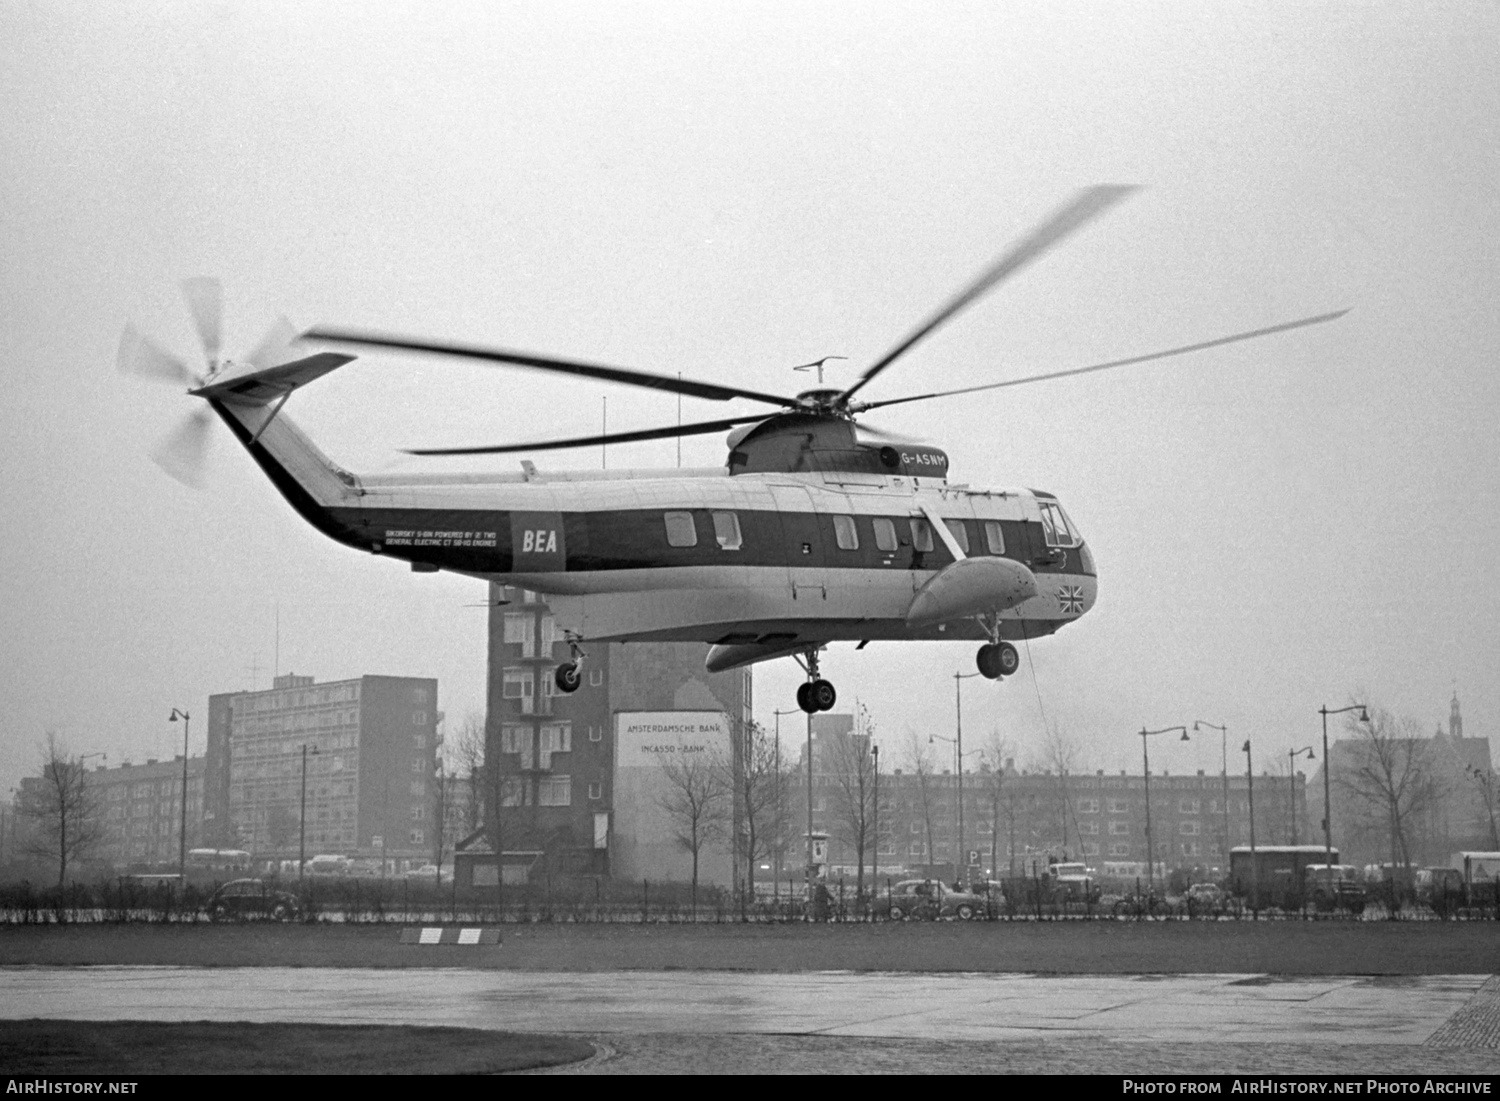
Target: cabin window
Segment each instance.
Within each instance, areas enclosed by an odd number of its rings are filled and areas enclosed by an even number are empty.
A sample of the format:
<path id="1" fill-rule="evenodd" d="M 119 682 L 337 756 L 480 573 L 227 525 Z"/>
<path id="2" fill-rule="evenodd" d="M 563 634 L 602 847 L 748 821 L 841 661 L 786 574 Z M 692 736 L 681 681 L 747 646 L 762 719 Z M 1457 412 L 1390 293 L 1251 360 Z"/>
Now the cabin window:
<path id="1" fill-rule="evenodd" d="M 874 518 L 872 524 L 877 548 L 882 551 L 892 552 L 898 550 L 898 542 L 894 523 L 890 519 L 882 518 Z"/>
<path id="2" fill-rule="evenodd" d="M 696 530 L 692 514 L 685 511 L 669 511 L 664 514 L 664 519 L 668 544 L 672 547 L 692 547 L 697 545 Z"/>
<path id="3" fill-rule="evenodd" d="M 913 517 L 909 523 L 913 548 L 918 552 L 931 552 L 933 548 L 933 533 L 930 523 L 924 518 Z"/>
<path id="4" fill-rule="evenodd" d="M 962 552 L 967 555 L 970 550 L 966 523 L 962 519 L 946 517 L 942 519 Z"/>
<path id="5" fill-rule="evenodd" d="M 837 547 L 843 550 L 857 550 L 859 546 L 857 531 L 853 516 L 836 515 L 832 517 Z"/>
<path id="6" fill-rule="evenodd" d="M 739 550 L 742 545 L 742 536 L 737 514 L 731 511 L 716 511 L 711 513 L 716 541 L 721 550 Z M 691 525 L 690 514 L 680 514 L 687 516 Z"/>
<path id="7" fill-rule="evenodd" d="M 983 526 L 988 554 L 1000 556 L 1005 553 L 1004 540 L 1000 522 L 993 520 L 983 521 Z"/>

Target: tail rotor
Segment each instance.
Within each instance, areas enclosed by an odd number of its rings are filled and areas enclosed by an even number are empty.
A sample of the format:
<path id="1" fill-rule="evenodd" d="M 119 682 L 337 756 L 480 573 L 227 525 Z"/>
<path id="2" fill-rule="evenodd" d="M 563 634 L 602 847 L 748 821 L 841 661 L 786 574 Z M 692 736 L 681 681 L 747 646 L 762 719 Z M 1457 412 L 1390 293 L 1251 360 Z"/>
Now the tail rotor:
<path id="1" fill-rule="evenodd" d="M 204 386 L 235 364 L 220 358 L 222 343 L 222 285 L 212 277 L 197 277 L 185 280 L 180 286 L 206 359 L 205 369 L 195 372 L 184 360 L 169 352 L 128 324 L 123 332 L 117 354 L 117 366 L 121 373 L 139 376 L 156 382 L 167 382 L 193 389 Z M 207 458 L 213 415 L 206 406 L 202 406 L 182 419 L 150 452 L 151 459 L 174 479 L 192 488 L 200 488 Z M 257 370 L 280 365 L 296 357 L 294 345 L 300 334 L 284 316 L 262 337 L 242 363 Z"/>

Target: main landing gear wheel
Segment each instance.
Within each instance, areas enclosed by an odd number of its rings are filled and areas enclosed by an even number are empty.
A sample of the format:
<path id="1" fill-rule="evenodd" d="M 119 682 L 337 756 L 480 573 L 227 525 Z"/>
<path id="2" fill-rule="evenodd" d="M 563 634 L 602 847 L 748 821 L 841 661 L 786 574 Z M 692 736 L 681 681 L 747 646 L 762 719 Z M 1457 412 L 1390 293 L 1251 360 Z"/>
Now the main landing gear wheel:
<path id="1" fill-rule="evenodd" d="M 554 683 L 558 690 L 565 694 L 571 694 L 579 688 L 581 683 L 581 676 L 577 663 L 571 662 L 558 666 L 554 675 Z"/>
<path id="2" fill-rule="evenodd" d="M 799 708 L 809 714 L 831 710 L 837 699 L 836 690 L 829 681 L 817 679 L 798 686 L 796 697 Z"/>
<path id="3" fill-rule="evenodd" d="M 976 656 L 976 664 L 980 673 L 988 679 L 998 680 L 1005 676 L 1013 675 L 1019 668 L 1019 654 L 1011 644 L 1004 642 L 987 644 L 979 649 Z"/>

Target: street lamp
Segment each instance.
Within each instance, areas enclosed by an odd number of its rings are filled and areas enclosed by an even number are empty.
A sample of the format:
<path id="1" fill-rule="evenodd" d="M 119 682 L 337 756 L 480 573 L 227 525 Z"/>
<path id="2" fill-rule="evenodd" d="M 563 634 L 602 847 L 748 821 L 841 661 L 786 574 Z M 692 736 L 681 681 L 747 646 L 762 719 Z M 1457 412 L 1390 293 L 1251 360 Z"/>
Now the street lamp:
<path id="1" fill-rule="evenodd" d="M 1330 786 L 1331 760 L 1328 743 L 1327 718 L 1330 714 L 1338 714 L 1359 710 L 1358 720 L 1368 725 L 1370 721 L 1366 707 L 1362 705 L 1352 705 L 1343 708 L 1330 710 L 1325 705 L 1319 709 L 1322 720 L 1323 769 L 1324 775 L 1324 815 L 1322 823 L 1325 835 L 1325 862 L 1330 868 L 1333 864 L 1331 853 L 1331 790 Z"/>
<path id="2" fill-rule="evenodd" d="M 774 757 L 776 817 L 775 830 L 775 871 L 773 875 L 773 899 L 779 904 L 779 876 L 782 869 L 784 856 L 783 845 L 785 838 L 786 827 L 782 802 L 782 776 L 780 768 L 780 756 L 779 725 L 781 716 L 800 712 L 800 708 L 783 710 L 774 710 L 775 722 Z"/>
<path id="3" fill-rule="evenodd" d="M 1315 759 L 1312 747 L 1289 750 L 1290 814 L 1291 827 L 1290 836 L 1290 845 L 1297 845 L 1297 820 L 1295 795 L 1296 791 L 1296 776 L 1294 766 L 1295 759 L 1305 754 L 1310 761 Z"/>
<path id="4" fill-rule="evenodd" d="M 1227 868 L 1230 844 L 1229 785 L 1227 767 L 1227 727 L 1196 719 L 1192 730 L 1197 731 L 1203 726 L 1221 731 L 1221 743 L 1223 790 L 1223 830 L 1222 857 Z"/>
<path id="5" fill-rule="evenodd" d="M 966 851 L 964 845 L 964 795 L 961 705 L 961 680 L 981 675 L 977 672 L 968 674 L 955 671 L 956 741 L 956 749 L 958 780 L 958 866 L 967 869 Z"/>
<path id="6" fill-rule="evenodd" d="M 1247 738 L 1242 747 L 1247 759 L 1247 796 L 1249 824 L 1249 836 L 1251 883 L 1251 904 L 1252 918 L 1258 913 L 1258 874 L 1255 843 L 1253 798 L 1253 764 L 1251 754 L 1251 742 Z"/>
<path id="7" fill-rule="evenodd" d="M 955 857 L 955 876 L 961 876 L 961 871 L 966 865 L 963 843 L 964 838 L 963 801 L 964 786 L 963 781 L 963 758 L 965 754 L 961 746 L 961 732 L 959 738 L 951 738 L 941 735 L 929 734 L 929 745 L 939 740 L 955 745 L 955 752 L 958 786 L 957 826 L 958 830 L 957 843 L 958 847 Z M 982 751 L 977 749 L 968 751 L 971 755 Z M 980 674 L 968 674 L 965 676 L 974 676 Z"/>
<path id="8" fill-rule="evenodd" d="M 1151 824 L 1151 810 L 1149 784 L 1150 777 L 1148 747 L 1149 737 L 1179 731 L 1183 732 L 1180 741 L 1189 741 L 1190 737 L 1186 726 L 1179 725 L 1157 730 L 1147 730 L 1143 728 L 1139 733 L 1142 738 L 1143 748 L 1143 765 L 1145 792 L 1146 816 L 1147 869 L 1148 873 L 1148 900 L 1154 893 L 1154 845 Z"/>
<path id="9" fill-rule="evenodd" d="M 305 835 L 307 759 L 309 751 L 309 745 L 304 742 L 301 746 L 301 786 L 299 828 L 299 894 L 303 891 L 305 872 Z M 312 755 L 317 755 L 318 751 L 316 747 L 311 747 Z"/>
<path id="10" fill-rule="evenodd" d="M 873 838 L 872 871 L 871 898 L 875 895 L 878 890 L 879 833 L 878 828 L 879 796 L 879 746 L 872 744 L 871 749 L 874 777 Z"/>
<path id="11" fill-rule="evenodd" d="M 179 717 L 183 720 L 184 732 L 184 744 L 181 795 L 179 862 L 179 887 L 186 888 L 186 859 L 185 830 L 187 813 L 188 755 L 188 737 L 190 721 L 190 714 L 173 707 L 168 722 L 176 722 Z"/>

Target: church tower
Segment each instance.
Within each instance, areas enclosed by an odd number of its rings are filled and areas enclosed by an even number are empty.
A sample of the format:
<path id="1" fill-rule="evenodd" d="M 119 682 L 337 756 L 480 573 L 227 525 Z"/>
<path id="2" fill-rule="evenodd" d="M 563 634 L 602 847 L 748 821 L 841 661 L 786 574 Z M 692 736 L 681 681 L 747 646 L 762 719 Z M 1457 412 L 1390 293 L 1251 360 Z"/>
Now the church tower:
<path id="1" fill-rule="evenodd" d="M 1449 736 L 1453 739 L 1460 739 L 1463 735 L 1463 726 L 1458 698 L 1455 691 L 1450 706 Z"/>

